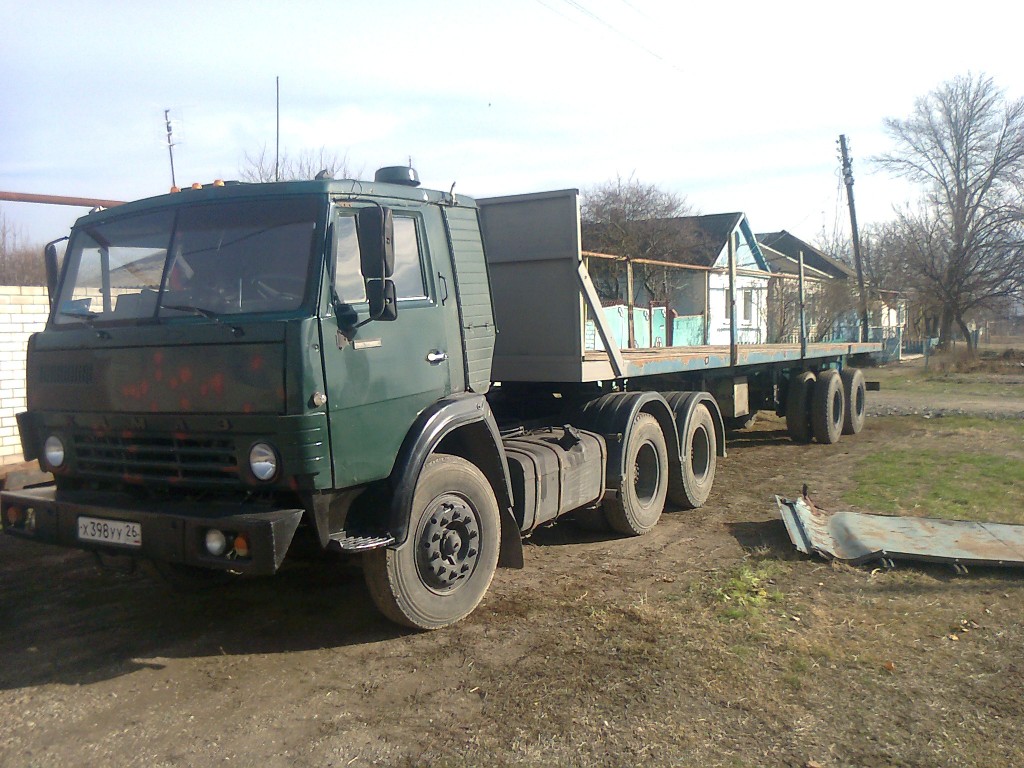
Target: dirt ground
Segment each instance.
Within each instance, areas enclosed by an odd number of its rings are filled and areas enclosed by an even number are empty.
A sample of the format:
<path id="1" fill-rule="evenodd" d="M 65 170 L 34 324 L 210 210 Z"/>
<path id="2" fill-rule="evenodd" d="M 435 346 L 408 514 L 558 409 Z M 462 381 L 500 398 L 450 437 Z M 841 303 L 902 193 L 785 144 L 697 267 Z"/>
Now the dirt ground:
<path id="1" fill-rule="evenodd" d="M 795 445 L 785 438 L 783 421 L 769 416 L 731 441 L 707 507 L 695 512 L 670 511 L 650 535 L 630 540 L 586 532 L 562 522 L 529 539 L 524 570 L 500 570 L 482 606 L 463 623 L 436 633 L 411 633 L 390 625 L 374 612 L 357 568 L 340 564 L 296 566 L 271 579 L 240 583 L 220 592 L 183 598 L 145 573 L 101 573 L 89 555 L 0 538 L 0 766 L 130 766 L 569 765 L 992 766 L 1024 764 L 1024 578 L 1015 571 L 979 570 L 963 578 L 940 566 L 905 566 L 892 571 L 836 566 L 795 553 L 775 510 L 773 494 L 796 495 L 805 482 L 819 505 L 836 509 L 860 458 L 896 441 L 971 442 L 973 433 L 922 427 L 921 411 L 938 407 L 934 398 L 888 400 L 884 392 L 874 398 L 865 432 L 828 447 Z M 982 397 L 977 408 L 985 413 L 1024 414 L 1024 383 L 1005 398 Z M 889 369 L 867 379 L 901 375 Z M 947 406 L 964 410 L 962 397 Z"/>

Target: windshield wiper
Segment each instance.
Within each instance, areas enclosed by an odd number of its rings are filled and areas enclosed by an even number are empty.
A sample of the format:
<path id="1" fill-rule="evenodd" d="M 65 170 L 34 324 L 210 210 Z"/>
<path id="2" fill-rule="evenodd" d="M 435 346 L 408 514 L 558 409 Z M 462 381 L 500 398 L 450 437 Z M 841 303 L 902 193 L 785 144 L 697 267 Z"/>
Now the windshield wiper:
<path id="1" fill-rule="evenodd" d="M 161 304 L 159 308 L 185 312 L 191 314 L 205 317 L 205 318 L 219 321 L 220 314 L 208 309 L 191 305 L 173 305 Z"/>

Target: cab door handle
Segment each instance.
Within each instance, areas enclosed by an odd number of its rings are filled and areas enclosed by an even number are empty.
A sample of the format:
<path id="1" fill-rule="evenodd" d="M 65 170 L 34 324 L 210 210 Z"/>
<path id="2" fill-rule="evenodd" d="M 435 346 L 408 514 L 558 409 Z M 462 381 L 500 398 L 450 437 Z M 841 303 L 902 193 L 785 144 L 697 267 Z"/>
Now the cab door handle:
<path id="1" fill-rule="evenodd" d="M 436 350 L 431 350 L 426 356 L 426 361 L 432 365 L 437 365 L 449 359 L 446 351 Z"/>

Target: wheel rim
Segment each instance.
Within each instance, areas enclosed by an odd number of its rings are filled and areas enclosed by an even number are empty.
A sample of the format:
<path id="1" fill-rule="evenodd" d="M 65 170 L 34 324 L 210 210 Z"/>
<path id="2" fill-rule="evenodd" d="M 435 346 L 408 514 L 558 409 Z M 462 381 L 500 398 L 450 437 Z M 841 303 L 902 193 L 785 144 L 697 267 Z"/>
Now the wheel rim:
<path id="1" fill-rule="evenodd" d="M 649 505 L 657 495 L 659 487 L 661 474 L 659 458 L 656 448 L 650 441 L 646 441 L 639 448 L 634 465 L 634 487 L 638 501 L 644 506 Z"/>
<path id="2" fill-rule="evenodd" d="M 476 512 L 461 497 L 446 495 L 436 499 L 430 514 L 424 516 L 417 539 L 417 570 L 424 585 L 438 593 L 449 593 L 461 587 L 473 573 L 479 560 L 480 527 Z"/>
<path id="3" fill-rule="evenodd" d="M 864 392 L 863 388 L 857 387 L 854 394 L 855 405 L 854 412 L 858 418 L 863 415 L 865 406 Z"/>
<path id="4" fill-rule="evenodd" d="M 691 472 L 696 482 L 703 483 L 709 471 L 711 451 L 709 436 L 705 427 L 701 425 L 694 433 L 691 441 L 690 460 Z"/>

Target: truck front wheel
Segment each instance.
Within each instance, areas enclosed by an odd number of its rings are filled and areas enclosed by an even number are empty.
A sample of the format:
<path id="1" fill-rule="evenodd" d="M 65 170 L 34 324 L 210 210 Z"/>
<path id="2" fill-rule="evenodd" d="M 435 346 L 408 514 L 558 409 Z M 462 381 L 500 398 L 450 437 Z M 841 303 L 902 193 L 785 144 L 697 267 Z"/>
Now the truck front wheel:
<path id="1" fill-rule="evenodd" d="M 657 420 L 651 414 L 641 413 L 636 417 L 625 447 L 624 476 L 620 487 L 614 498 L 605 500 L 605 513 L 609 524 L 616 532 L 633 536 L 642 535 L 650 531 L 658 521 L 664 508 L 669 479 L 668 454 L 665 437 Z"/>
<path id="2" fill-rule="evenodd" d="M 500 526 L 499 510 L 493 491 L 481 471 L 467 460 L 451 455 L 434 455 L 427 460 L 417 480 L 407 541 L 400 547 L 373 550 L 364 556 L 364 575 L 370 593 L 379 610 L 393 622 L 419 629 L 438 629 L 457 622 L 475 609 L 490 585 L 498 561 Z"/>

